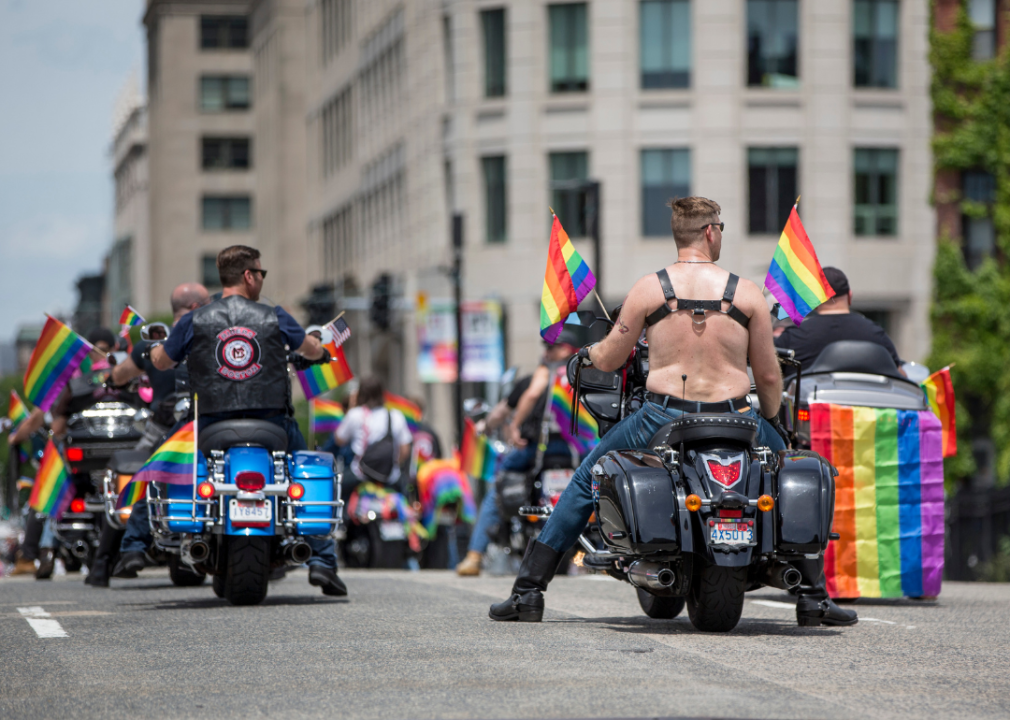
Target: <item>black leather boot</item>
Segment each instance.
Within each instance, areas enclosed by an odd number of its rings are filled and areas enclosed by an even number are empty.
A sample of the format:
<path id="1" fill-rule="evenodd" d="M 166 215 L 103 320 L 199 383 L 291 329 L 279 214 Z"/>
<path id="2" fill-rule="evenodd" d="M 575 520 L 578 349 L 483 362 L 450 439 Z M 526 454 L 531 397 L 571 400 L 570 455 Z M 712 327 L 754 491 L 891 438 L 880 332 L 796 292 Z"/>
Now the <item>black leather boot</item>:
<path id="1" fill-rule="evenodd" d="M 803 588 L 798 593 L 796 612 L 798 626 L 813 627 L 822 625 L 831 626 L 848 626 L 855 625 L 858 621 L 858 617 L 855 611 L 844 609 L 835 604 L 824 590 L 817 588 Z"/>
<path id="2" fill-rule="evenodd" d="M 51 578 L 55 568 L 55 556 L 53 550 L 49 549 L 42 549 L 40 553 L 39 562 L 39 566 L 36 571 L 35 576 L 37 580 L 45 580 Z"/>
<path id="3" fill-rule="evenodd" d="M 342 597 L 347 595 L 347 590 L 346 586 L 338 576 L 335 569 L 330 568 L 316 564 L 311 564 L 309 570 L 309 583 L 314 586 L 321 587 L 324 595 Z"/>
<path id="4" fill-rule="evenodd" d="M 93 587 L 98 587 L 109 588 L 109 567 L 108 558 L 103 557 L 94 559 L 93 567 L 89 568 L 88 583 Z"/>
<path id="5" fill-rule="evenodd" d="M 146 567 L 146 560 L 144 552 L 128 552 L 121 555 L 120 559 L 113 571 L 113 577 L 127 579 L 136 578 L 138 572 Z"/>
<path id="6" fill-rule="evenodd" d="M 513 586 L 511 596 L 503 602 L 490 606 L 489 618 L 498 621 L 541 622 L 543 614 L 544 604 L 543 593 L 554 576 L 564 554 L 538 541 L 533 541 L 528 548 Z"/>

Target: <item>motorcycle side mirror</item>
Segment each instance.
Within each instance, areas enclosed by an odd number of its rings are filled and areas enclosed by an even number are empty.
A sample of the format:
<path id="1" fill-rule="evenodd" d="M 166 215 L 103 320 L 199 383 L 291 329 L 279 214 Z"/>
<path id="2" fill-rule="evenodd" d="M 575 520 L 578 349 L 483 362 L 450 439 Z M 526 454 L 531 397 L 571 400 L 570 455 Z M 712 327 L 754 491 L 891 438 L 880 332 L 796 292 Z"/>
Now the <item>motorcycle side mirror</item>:
<path id="1" fill-rule="evenodd" d="M 159 322 L 153 322 L 142 326 L 140 332 L 141 339 L 148 341 L 168 340 L 170 329 L 165 323 Z"/>

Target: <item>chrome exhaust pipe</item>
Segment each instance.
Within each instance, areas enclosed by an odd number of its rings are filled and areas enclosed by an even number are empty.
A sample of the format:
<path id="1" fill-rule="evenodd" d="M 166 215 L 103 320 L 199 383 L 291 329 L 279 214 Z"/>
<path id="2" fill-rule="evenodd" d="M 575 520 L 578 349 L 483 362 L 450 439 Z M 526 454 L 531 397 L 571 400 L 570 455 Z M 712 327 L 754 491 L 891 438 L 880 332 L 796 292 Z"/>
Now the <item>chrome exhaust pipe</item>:
<path id="1" fill-rule="evenodd" d="M 188 548 L 183 549 L 183 556 L 188 558 L 192 563 L 199 563 L 208 559 L 210 552 L 208 544 L 202 540 L 196 540 L 189 544 Z"/>
<path id="2" fill-rule="evenodd" d="M 668 567 L 653 562 L 635 561 L 628 567 L 627 574 L 630 583 L 645 590 L 667 590 L 676 582 L 676 573 Z"/>
<path id="3" fill-rule="evenodd" d="M 784 590 L 789 590 L 799 585 L 802 581 L 802 575 L 799 570 L 790 564 L 782 563 L 777 563 L 766 568 L 761 578 L 762 583 L 769 586 Z"/>
<path id="4" fill-rule="evenodd" d="M 299 541 L 293 541 L 285 545 L 284 550 L 285 559 L 289 564 L 300 565 L 306 563 L 310 558 L 312 554 L 311 548 L 306 542 L 298 540 Z"/>
<path id="5" fill-rule="evenodd" d="M 82 560 L 86 558 L 88 554 L 88 545 L 86 541 L 82 540 L 76 540 L 70 547 L 71 554 L 76 558 Z"/>

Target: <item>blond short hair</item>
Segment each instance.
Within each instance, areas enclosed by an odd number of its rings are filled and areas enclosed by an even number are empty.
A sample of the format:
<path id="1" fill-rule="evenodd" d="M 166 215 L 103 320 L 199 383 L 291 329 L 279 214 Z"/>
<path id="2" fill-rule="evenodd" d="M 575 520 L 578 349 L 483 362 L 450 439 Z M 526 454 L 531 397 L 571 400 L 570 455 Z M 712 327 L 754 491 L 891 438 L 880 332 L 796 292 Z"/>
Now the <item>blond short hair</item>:
<path id="1" fill-rule="evenodd" d="M 705 225 L 719 222 L 719 216 L 722 208 L 714 201 L 703 197 L 693 196 L 684 198 L 676 198 L 668 203 L 672 211 L 671 218 L 671 228 L 678 248 L 693 245 L 702 237 Z"/>

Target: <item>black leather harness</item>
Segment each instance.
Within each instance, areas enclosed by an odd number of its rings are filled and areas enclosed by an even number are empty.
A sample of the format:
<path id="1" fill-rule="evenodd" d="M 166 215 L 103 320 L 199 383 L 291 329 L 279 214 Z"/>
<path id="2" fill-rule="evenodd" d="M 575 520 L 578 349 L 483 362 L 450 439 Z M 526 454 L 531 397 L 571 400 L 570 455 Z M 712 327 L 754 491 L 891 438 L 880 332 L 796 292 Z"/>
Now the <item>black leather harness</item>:
<path id="1" fill-rule="evenodd" d="M 658 279 L 664 293 L 665 301 L 658 309 L 647 316 L 645 322 L 647 326 L 651 326 L 678 310 L 692 310 L 692 322 L 695 316 L 702 316 L 702 321 L 695 324 L 704 324 L 707 311 L 719 312 L 730 317 L 746 329 L 749 324 L 749 317 L 732 303 L 739 279 L 735 274 L 730 273 L 722 300 L 694 300 L 677 298 L 668 273 L 665 268 L 656 273 Z M 677 300 L 676 309 L 670 308 L 670 300 Z M 722 310 L 722 302 L 728 303 L 729 307 L 726 311 Z"/>

